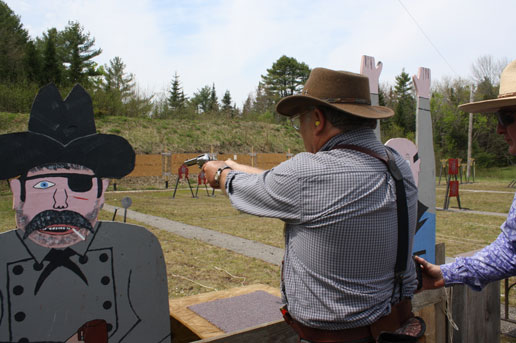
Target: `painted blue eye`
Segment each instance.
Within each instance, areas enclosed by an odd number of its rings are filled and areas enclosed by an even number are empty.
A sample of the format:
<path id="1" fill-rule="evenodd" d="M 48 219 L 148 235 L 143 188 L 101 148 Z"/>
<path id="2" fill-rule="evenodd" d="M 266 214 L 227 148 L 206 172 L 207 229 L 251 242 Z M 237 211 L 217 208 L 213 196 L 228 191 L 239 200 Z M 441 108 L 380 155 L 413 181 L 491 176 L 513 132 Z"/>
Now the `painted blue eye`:
<path id="1" fill-rule="evenodd" d="M 40 181 L 40 182 L 33 186 L 33 188 L 42 189 L 47 189 L 52 187 L 56 184 L 49 181 Z"/>

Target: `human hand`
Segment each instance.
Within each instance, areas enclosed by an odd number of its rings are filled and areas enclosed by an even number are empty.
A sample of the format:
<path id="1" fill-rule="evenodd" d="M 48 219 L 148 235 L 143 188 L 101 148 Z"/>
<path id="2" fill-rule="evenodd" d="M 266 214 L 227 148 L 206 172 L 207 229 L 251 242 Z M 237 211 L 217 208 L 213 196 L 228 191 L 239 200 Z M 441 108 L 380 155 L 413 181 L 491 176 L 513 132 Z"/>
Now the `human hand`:
<path id="1" fill-rule="evenodd" d="M 383 66 L 380 60 L 375 67 L 375 58 L 370 56 L 363 55 L 361 61 L 360 73 L 368 77 L 369 79 L 370 93 L 378 94 L 379 79 Z"/>
<path id="2" fill-rule="evenodd" d="M 242 167 L 242 165 L 231 159 L 227 159 L 225 162 L 225 164 L 234 170 L 240 170 L 238 169 Z"/>
<path id="3" fill-rule="evenodd" d="M 444 286 L 444 281 L 440 266 L 430 263 L 424 259 L 418 256 L 414 256 L 415 261 L 420 264 L 422 269 L 423 277 L 422 287 L 420 291 L 440 288 Z"/>
<path id="4" fill-rule="evenodd" d="M 265 170 L 254 167 L 238 163 L 237 162 L 230 159 L 227 159 L 225 162 L 227 166 L 236 171 L 238 171 L 250 174 L 260 174 Z"/>
<path id="5" fill-rule="evenodd" d="M 417 78 L 414 74 L 413 77 L 413 82 L 415 87 L 416 93 L 417 96 L 429 99 L 430 97 L 431 72 L 429 68 L 420 67 L 418 70 L 418 73 Z"/>
<path id="6" fill-rule="evenodd" d="M 220 161 L 216 160 L 214 161 L 209 161 L 204 164 L 202 168 L 205 174 L 207 181 L 210 185 L 211 187 L 216 189 L 220 188 L 220 184 L 222 184 L 222 176 L 218 182 L 215 181 L 215 176 L 219 168 L 223 168 L 227 165 L 224 161 Z"/>

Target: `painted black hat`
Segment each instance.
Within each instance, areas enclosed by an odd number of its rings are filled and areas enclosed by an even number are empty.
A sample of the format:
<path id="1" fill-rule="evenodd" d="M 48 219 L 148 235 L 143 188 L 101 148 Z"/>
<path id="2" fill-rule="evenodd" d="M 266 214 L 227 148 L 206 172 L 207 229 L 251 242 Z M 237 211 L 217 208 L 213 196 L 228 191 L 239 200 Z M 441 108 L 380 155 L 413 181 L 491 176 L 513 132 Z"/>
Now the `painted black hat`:
<path id="1" fill-rule="evenodd" d="M 76 85 L 64 101 L 55 85 L 50 84 L 40 89 L 33 103 L 28 124 L 28 131 L 0 135 L 0 180 L 12 178 L 22 174 L 34 167 L 55 163 L 71 163 L 81 165 L 93 170 L 96 176 L 110 178 L 120 178 L 130 173 L 134 169 L 135 157 L 134 150 L 126 139 L 115 135 L 97 133 L 94 120 L 92 101 L 89 95 L 82 86 Z"/>

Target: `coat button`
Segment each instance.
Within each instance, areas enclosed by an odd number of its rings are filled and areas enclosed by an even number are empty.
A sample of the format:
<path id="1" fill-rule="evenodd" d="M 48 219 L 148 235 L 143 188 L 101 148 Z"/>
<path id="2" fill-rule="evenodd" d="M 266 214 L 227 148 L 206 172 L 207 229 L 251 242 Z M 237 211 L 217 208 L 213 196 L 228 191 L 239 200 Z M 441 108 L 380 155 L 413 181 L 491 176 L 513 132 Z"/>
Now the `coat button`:
<path id="1" fill-rule="evenodd" d="M 19 312 L 15 314 L 15 320 L 18 322 L 20 322 L 24 320 L 26 316 L 24 312 Z"/>
<path id="2" fill-rule="evenodd" d="M 13 293 L 16 295 L 21 295 L 23 293 L 24 289 L 22 286 L 18 285 L 13 288 Z"/>
<path id="3" fill-rule="evenodd" d="M 105 253 L 104 253 L 99 256 L 99 260 L 102 262 L 106 262 L 108 259 L 108 255 Z"/>
<path id="4" fill-rule="evenodd" d="M 21 265 L 17 265 L 12 269 L 14 270 L 12 270 L 15 275 L 19 275 L 23 273 L 24 269 Z"/>

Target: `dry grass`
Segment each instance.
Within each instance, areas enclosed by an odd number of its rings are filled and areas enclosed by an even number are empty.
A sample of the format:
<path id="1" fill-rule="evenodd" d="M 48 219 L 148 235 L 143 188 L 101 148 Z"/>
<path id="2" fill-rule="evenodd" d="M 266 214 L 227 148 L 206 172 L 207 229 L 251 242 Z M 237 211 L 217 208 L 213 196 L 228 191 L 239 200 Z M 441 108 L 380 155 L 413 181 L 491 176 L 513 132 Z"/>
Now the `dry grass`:
<path id="1" fill-rule="evenodd" d="M 277 287 L 279 283 L 279 267 L 194 240 L 190 240 L 138 223 L 150 229 L 160 240 L 166 258 L 170 297 L 177 297 L 205 292 L 215 289 L 227 289 L 245 284 L 262 283 Z M 120 200 L 127 195 L 133 199 L 133 210 L 164 217 L 173 220 L 199 226 L 283 248 L 283 224 L 280 220 L 256 217 L 240 213 L 231 207 L 228 199 L 218 191 L 214 197 L 207 197 L 204 191 L 200 189 L 199 198 L 192 198 L 188 189 L 180 189 L 172 200 L 172 190 L 151 192 L 110 192 L 106 194 L 106 202 L 115 206 L 120 206 Z M 436 211 L 436 232 L 437 242 L 444 242 L 446 246 L 446 256 L 452 256 L 481 248 L 491 242 L 498 236 L 504 217 L 442 211 Z M 476 193 L 462 192 L 461 197 L 463 206 L 474 210 L 507 213 L 512 200 L 512 194 Z M 0 187 L 0 231 L 5 231 L 14 227 L 14 214 L 11 208 L 12 198 L 3 183 Z M 465 185 L 464 189 L 484 189 L 492 187 L 500 191 L 512 191 L 501 183 L 484 182 L 471 185 Z M 444 189 L 437 187 L 437 204 L 443 201 Z M 104 220 L 111 220 L 111 214 L 103 211 L 100 217 Z M 516 294 L 514 290 L 510 300 L 512 305 L 516 306 Z M 512 278 L 510 282 L 516 282 L 516 278 Z"/>
<path id="2" fill-rule="evenodd" d="M 268 123 L 199 115 L 193 118 L 158 119 L 121 117 L 115 116 L 103 116 L 95 119 L 97 131 L 102 133 L 120 135 L 129 141 L 137 153 L 160 153 L 164 151 L 170 151 L 178 153 L 187 152 L 209 152 L 213 146 L 214 152 L 229 153 L 250 153 L 252 148 L 257 152 L 286 152 L 289 148 L 294 153 L 304 150 L 300 135 L 289 125 Z M 13 114 L 0 112 L 0 134 L 14 132 L 27 131 L 28 114 Z"/>
<path id="3" fill-rule="evenodd" d="M 118 207 L 123 196 L 130 196 L 133 200 L 132 210 L 158 216 L 192 225 L 199 226 L 217 231 L 279 247 L 283 247 L 283 222 L 277 219 L 263 218 L 253 216 L 239 212 L 232 207 L 227 197 L 218 192 L 215 193 L 215 197 L 207 197 L 205 190 L 199 190 L 198 198 L 193 199 L 188 189 L 179 189 L 174 200 L 172 196 L 173 190 L 162 192 L 147 192 L 121 193 L 111 192 L 106 195 L 106 202 Z"/>

